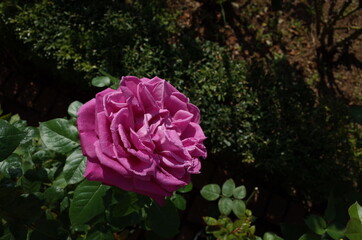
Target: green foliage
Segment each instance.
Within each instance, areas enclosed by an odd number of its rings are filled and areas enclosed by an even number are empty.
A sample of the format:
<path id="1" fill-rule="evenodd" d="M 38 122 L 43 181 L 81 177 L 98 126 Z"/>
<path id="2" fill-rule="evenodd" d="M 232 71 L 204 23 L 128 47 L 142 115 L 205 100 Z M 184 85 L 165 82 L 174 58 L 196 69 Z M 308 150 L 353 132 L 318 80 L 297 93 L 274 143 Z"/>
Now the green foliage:
<path id="1" fill-rule="evenodd" d="M 208 184 L 202 188 L 200 192 L 201 194 L 206 200 L 211 201 L 217 200 L 220 196 L 220 194 L 221 190 L 219 185 L 215 184 Z"/>
<path id="2" fill-rule="evenodd" d="M 9 134 L 4 135 L 10 148 L 5 150 L 7 156 L 0 164 L 0 230 L 3 234 L 2 239 L 65 239 L 114 239 L 113 233 L 119 233 L 126 236 L 130 230 L 140 228 L 154 232 L 158 239 L 171 237 L 178 233 L 179 225 L 178 209 L 186 209 L 186 200 L 181 194 L 192 190 L 192 185 L 184 187 L 177 193 L 162 207 L 153 202 L 150 198 L 92 181 L 85 180 L 83 175 L 86 161 L 79 146 L 79 140 L 75 124 L 77 110 L 81 106 L 81 102 L 73 102 L 68 109 L 70 118 L 54 119 L 41 123 L 39 127 L 30 127 L 16 115 L 1 121 L 0 130 Z"/>
<path id="3" fill-rule="evenodd" d="M 321 235 L 325 233 L 327 225 L 325 221 L 322 217 L 315 215 L 310 215 L 305 221 L 308 227 L 315 233 L 319 235 Z"/>
<path id="4" fill-rule="evenodd" d="M 50 149 L 56 152 L 61 153 L 67 153 L 71 151 L 75 148 L 79 146 L 78 137 L 78 133 L 77 128 L 70 123 L 65 119 L 54 119 L 40 124 L 39 130 L 41 138 L 45 145 Z"/>
<path id="5" fill-rule="evenodd" d="M 357 202 L 350 206 L 350 208 L 348 210 L 350 218 L 346 228 L 345 235 L 351 240 L 358 240 L 362 239 L 362 208 Z"/>
<path id="6" fill-rule="evenodd" d="M 203 187 L 200 192 L 203 198 L 209 201 L 214 201 L 218 199 L 218 208 L 220 215 L 218 219 L 208 216 L 203 217 L 203 219 L 206 224 L 205 232 L 215 237 L 216 239 L 225 240 L 233 239 L 238 240 L 257 240 L 262 239 L 255 235 L 255 226 L 252 225 L 253 218 L 252 213 L 249 209 L 246 209 L 246 204 L 242 199 L 246 197 L 246 193 L 245 186 L 240 186 L 236 187 L 235 183 L 232 179 L 228 179 L 221 187 L 216 184 L 208 184 Z M 263 237 L 264 240 L 268 240 L 272 239 L 279 240 L 283 240 L 275 234 L 270 233 L 266 233 Z M 228 216 L 232 211 L 236 218 L 235 220 Z"/>
<path id="7" fill-rule="evenodd" d="M 102 199 L 109 187 L 105 186 L 98 182 L 91 182 L 86 180 L 79 184 L 74 191 L 74 195 L 70 205 L 69 212 L 69 217 L 72 225 L 76 226 L 84 224 L 96 216 L 104 212 L 105 208 L 104 204 Z"/>
<path id="8" fill-rule="evenodd" d="M 93 78 L 91 82 L 93 86 L 98 87 L 102 87 L 109 86 L 111 83 L 111 79 L 109 77 L 105 76 L 101 76 Z"/>
<path id="9" fill-rule="evenodd" d="M 341 213 L 345 211 L 344 210 L 342 202 L 338 201 L 332 197 L 330 197 L 327 208 L 323 217 L 316 215 L 311 215 L 306 218 L 305 221 L 307 228 L 296 228 L 292 226 L 286 226 L 282 231 L 285 236 L 289 239 L 294 240 L 294 239 L 301 240 L 316 240 L 320 239 L 335 240 L 347 239 L 352 240 L 357 240 L 362 238 L 362 220 L 361 216 L 362 210 L 361 206 L 356 202 L 348 208 L 349 220 L 344 217 Z M 347 220 L 349 222 L 346 224 Z"/>
<path id="10" fill-rule="evenodd" d="M 20 142 L 24 137 L 24 133 L 5 121 L 6 120 L 0 120 L 0 161 L 1 161 L 7 158 L 16 148 L 20 143 Z"/>
<path id="11" fill-rule="evenodd" d="M 96 1 L 91 1 L 84 3 L 70 1 L 28 1 L 19 0 L 15 1 L 3 1 L 0 5 L 0 16 L 5 23 L 13 27 L 18 37 L 26 43 L 30 44 L 36 53 L 44 57 L 56 60 L 59 69 L 71 67 L 77 71 L 93 74 L 101 70 L 106 70 L 119 77 L 122 65 L 120 60 L 127 54 L 129 48 L 133 48 L 136 42 L 140 41 L 158 45 L 166 43 L 168 37 L 174 31 L 175 25 L 174 19 L 176 15 L 166 10 L 164 1 L 148 1 L 116 2 L 100 3 Z"/>

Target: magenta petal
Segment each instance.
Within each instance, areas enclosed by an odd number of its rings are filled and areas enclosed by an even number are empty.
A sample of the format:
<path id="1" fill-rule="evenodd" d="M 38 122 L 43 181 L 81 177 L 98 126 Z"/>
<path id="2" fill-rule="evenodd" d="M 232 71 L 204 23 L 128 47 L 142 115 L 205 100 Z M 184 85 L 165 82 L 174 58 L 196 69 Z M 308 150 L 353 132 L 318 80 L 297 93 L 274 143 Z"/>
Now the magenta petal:
<path id="1" fill-rule="evenodd" d="M 79 131 L 94 131 L 95 121 L 95 99 L 93 99 L 89 101 L 81 106 L 78 111 L 78 116 L 77 123 Z"/>
<path id="2" fill-rule="evenodd" d="M 96 153 L 99 164 L 102 167 L 106 167 L 111 168 L 118 172 L 120 175 L 127 176 L 129 173 L 127 169 L 120 164 L 119 163 L 119 159 L 114 159 L 109 157 L 105 154 L 103 153 L 99 143 L 97 141 L 95 144 Z"/>
<path id="3" fill-rule="evenodd" d="M 90 181 L 99 181 L 107 185 L 116 186 L 127 191 L 134 191 L 132 178 L 128 177 L 126 177 L 122 175 L 114 169 L 106 166 L 102 166 L 98 163 L 92 159 L 88 159 L 86 167 L 85 177 Z"/>
<path id="4" fill-rule="evenodd" d="M 106 116 L 104 112 L 101 112 L 97 114 L 98 123 L 97 121 L 98 127 L 99 143 L 102 150 L 105 154 L 112 158 L 116 156 L 114 151 L 113 150 L 113 141 L 110 126 L 110 122 L 108 118 Z"/>
<path id="5" fill-rule="evenodd" d="M 175 191 L 181 187 L 186 186 L 189 182 L 190 180 L 186 175 L 182 178 L 177 178 L 168 172 L 161 168 L 158 169 L 161 171 L 157 171 L 155 178 L 157 181 L 158 185 L 162 186 L 162 188 L 163 188 L 170 192 L 174 192 Z"/>
<path id="6" fill-rule="evenodd" d="M 200 111 L 196 106 L 190 103 L 188 98 L 169 83 L 162 79 L 157 77 L 151 79 L 145 78 L 140 79 L 133 76 L 122 77 L 120 86 L 117 90 L 107 89 L 97 94 L 95 98 L 85 104 L 79 109 L 77 122 L 83 154 L 87 157 L 85 176 L 88 180 L 100 181 L 104 183 L 151 197 L 160 204 L 164 204 L 165 196 L 171 196 L 174 191 L 190 182 L 190 174 L 199 173 L 201 166 L 199 157 L 207 157 L 206 149 L 203 142 L 206 138 L 199 124 L 200 118 Z"/>
<path id="7" fill-rule="evenodd" d="M 176 112 L 173 118 L 173 124 L 178 128 L 180 132 L 183 132 L 184 130 L 191 121 L 193 119 L 194 115 L 187 111 L 181 110 L 180 110 Z"/>
<path id="8" fill-rule="evenodd" d="M 157 182 L 149 181 L 143 181 L 139 179 L 135 178 L 133 183 L 137 192 L 147 195 L 162 196 L 171 196 L 173 191 L 168 191 L 161 187 L 163 185 L 158 184 L 158 180 Z"/>
<path id="9" fill-rule="evenodd" d="M 187 111 L 187 98 L 186 100 L 182 97 L 183 95 L 181 94 L 173 93 L 169 98 L 167 102 L 165 102 L 165 105 L 170 112 L 172 116 L 173 115 L 178 111 L 181 110 L 183 110 Z"/>
<path id="10" fill-rule="evenodd" d="M 198 124 L 200 123 L 200 110 L 194 105 L 190 103 L 186 106 L 188 107 L 188 111 L 193 115 L 192 122 L 194 122 Z"/>
<path id="11" fill-rule="evenodd" d="M 104 97 L 108 94 L 115 91 L 115 90 L 108 88 L 96 94 L 96 111 L 97 113 L 103 111 L 104 111 L 105 107 L 104 106 Z"/>
<path id="12" fill-rule="evenodd" d="M 155 172 L 157 159 L 155 159 L 151 156 L 148 155 L 141 151 L 139 151 L 132 149 L 127 149 L 130 154 L 130 155 L 122 161 L 123 166 L 128 170 L 135 174 L 136 175 L 141 176 L 145 176 L 151 174 L 151 175 Z"/>
<path id="13" fill-rule="evenodd" d="M 112 93 L 107 95 L 104 100 L 104 110 L 107 116 L 111 118 L 112 118 L 113 114 L 117 113 L 117 112 L 123 108 L 127 108 L 128 105 L 125 97 L 123 93 L 121 92 L 114 92 Z"/>
<path id="14" fill-rule="evenodd" d="M 121 82 L 119 89 L 120 90 L 124 93 L 127 98 L 133 96 L 137 96 L 137 87 L 141 80 L 134 76 L 125 76 L 127 77 L 122 77 Z"/>
<path id="15" fill-rule="evenodd" d="M 139 100 L 139 104 L 142 109 L 144 113 L 150 113 L 153 115 L 152 113 L 154 113 L 158 112 L 158 107 L 155 101 L 155 100 L 148 90 L 145 85 L 141 84 L 139 84 L 137 90 L 137 99 Z"/>
<path id="16" fill-rule="evenodd" d="M 95 101 L 93 98 L 92 100 L 88 102 L 81 106 L 78 112 L 78 116 L 77 123 L 83 154 L 88 156 L 92 158 L 93 157 L 95 157 L 94 142 L 98 140 L 95 130 Z"/>
<path id="17" fill-rule="evenodd" d="M 194 138 L 198 140 L 200 142 L 206 139 L 206 137 L 203 132 L 201 128 L 198 124 L 191 122 L 187 127 L 181 136 L 181 139 L 190 138 Z"/>

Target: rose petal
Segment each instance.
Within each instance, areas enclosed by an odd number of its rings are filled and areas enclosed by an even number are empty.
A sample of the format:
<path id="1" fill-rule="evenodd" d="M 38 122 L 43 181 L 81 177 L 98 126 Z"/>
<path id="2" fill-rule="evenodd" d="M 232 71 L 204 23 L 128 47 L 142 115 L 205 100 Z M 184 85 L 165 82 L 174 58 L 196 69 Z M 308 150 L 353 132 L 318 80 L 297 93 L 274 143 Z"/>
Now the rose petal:
<path id="1" fill-rule="evenodd" d="M 177 178 L 166 171 L 163 168 L 159 168 L 159 171 L 156 172 L 155 179 L 157 181 L 158 185 L 170 192 L 174 192 L 175 191 L 181 187 L 186 186 L 189 182 L 190 180 L 189 175 L 184 175 L 183 178 Z"/>
<path id="2" fill-rule="evenodd" d="M 188 110 L 187 105 L 188 100 L 187 99 L 184 95 L 180 93 L 174 92 L 165 103 L 166 108 L 169 110 L 172 116 L 178 111 L 180 110 L 184 110 L 186 111 Z"/>
<path id="3" fill-rule="evenodd" d="M 104 110 L 107 117 L 112 118 L 114 113 L 116 113 L 123 108 L 127 107 L 128 105 L 126 101 L 126 99 L 123 93 L 121 92 L 114 92 L 112 93 L 107 95 L 104 99 Z"/>
<path id="4" fill-rule="evenodd" d="M 159 160 L 153 156 L 151 156 L 141 151 L 138 151 L 133 149 L 129 149 L 127 150 L 130 154 L 128 157 L 123 159 L 122 164 L 126 169 L 139 176 L 145 176 L 150 174 L 153 175 L 156 170 L 156 164 Z"/>
<path id="5" fill-rule="evenodd" d="M 106 166 L 105 167 L 111 168 L 118 172 L 121 175 L 125 176 L 129 175 L 129 173 L 127 169 L 120 164 L 117 163 L 121 160 L 108 157 L 102 150 L 100 145 L 99 142 L 96 142 L 95 144 L 95 148 L 98 161 L 100 166 L 102 167 Z"/>
<path id="6" fill-rule="evenodd" d="M 93 158 L 95 157 L 94 142 L 98 140 L 98 138 L 95 131 L 95 99 L 92 99 L 92 100 L 88 102 L 81 106 L 78 112 L 78 116 L 77 123 L 83 154 Z"/>
<path id="7" fill-rule="evenodd" d="M 102 150 L 105 154 L 112 158 L 116 157 L 113 146 L 113 142 L 110 125 L 110 122 L 104 112 L 101 112 L 97 114 L 98 123 L 97 121 L 98 127 L 99 143 Z"/>
<path id="8" fill-rule="evenodd" d="M 157 77 L 151 79 L 128 76 L 122 78 L 120 86 L 117 90 L 107 89 L 97 94 L 95 99 L 88 102 L 79 110 L 78 125 L 83 153 L 87 156 L 87 162 L 85 175 L 88 180 L 100 181 L 106 184 L 118 187 L 128 191 L 132 191 L 149 196 L 159 203 L 163 205 L 165 196 L 171 196 L 174 191 L 190 182 L 190 174 L 199 173 L 201 165 L 198 157 L 206 157 L 207 153 L 203 142 L 206 138 L 199 124 L 200 118 L 200 111 L 196 106 L 190 103 L 188 98 L 166 81 Z"/>
<path id="9" fill-rule="evenodd" d="M 136 77 L 132 76 L 124 76 L 126 77 L 122 77 L 120 86 L 118 89 L 122 91 L 124 94 L 126 98 L 137 96 L 137 87 L 141 80 Z"/>
<path id="10" fill-rule="evenodd" d="M 96 113 L 98 113 L 104 111 L 105 108 L 104 103 L 104 97 L 109 94 L 115 91 L 114 89 L 108 88 L 96 94 Z"/>
<path id="11" fill-rule="evenodd" d="M 151 94 L 148 90 L 145 85 L 141 84 L 139 84 L 137 90 L 137 99 L 139 100 L 139 104 L 144 113 L 149 113 L 152 115 L 158 112 L 159 109 L 155 101 L 155 100 Z"/>
<path id="12" fill-rule="evenodd" d="M 187 126 L 191 121 L 193 119 L 194 115 L 187 111 L 181 110 L 180 110 L 176 112 L 173 118 L 173 119 L 172 123 L 178 128 L 180 132 L 183 132 Z"/>
<path id="13" fill-rule="evenodd" d="M 90 181 L 99 181 L 105 184 L 118 187 L 124 190 L 129 191 L 134 191 L 133 183 L 133 179 L 130 177 L 126 177 L 122 175 L 114 169 L 106 166 L 101 166 L 98 162 L 93 159 L 88 159 L 86 165 L 85 177 Z"/>
<path id="14" fill-rule="evenodd" d="M 198 124 L 191 122 L 184 131 L 181 136 L 181 139 L 192 138 L 196 139 L 200 142 L 204 141 L 206 138 L 206 137 L 203 132 L 201 128 Z"/>

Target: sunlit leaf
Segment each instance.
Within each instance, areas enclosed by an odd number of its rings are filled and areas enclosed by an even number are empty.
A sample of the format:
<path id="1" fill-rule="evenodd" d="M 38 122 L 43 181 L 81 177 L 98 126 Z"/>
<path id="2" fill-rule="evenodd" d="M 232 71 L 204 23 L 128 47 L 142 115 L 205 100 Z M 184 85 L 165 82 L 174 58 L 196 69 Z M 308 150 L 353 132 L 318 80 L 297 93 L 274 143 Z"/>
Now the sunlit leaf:
<path id="1" fill-rule="evenodd" d="M 174 194 L 174 196 L 172 196 L 170 200 L 171 200 L 177 209 L 184 210 L 186 209 L 186 200 L 182 195 L 178 194 Z"/>
<path id="2" fill-rule="evenodd" d="M 319 235 L 321 235 L 325 233 L 326 229 L 326 224 L 325 220 L 321 217 L 316 215 L 310 215 L 305 221 L 310 230 L 311 230 L 315 233 Z"/>
<path id="3" fill-rule="evenodd" d="M 246 206 L 244 201 L 239 199 L 234 199 L 232 205 L 232 209 L 235 215 L 240 218 L 242 217 L 246 209 Z"/>
<path id="4" fill-rule="evenodd" d="M 229 215 L 232 210 L 233 206 L 233 202 L 230 198 L 222 197 L 218 202 L 218 207 L 220 211 L 220 213 L 224 214 L 225 215 Z"/>
<path id="5" fill-rule="evenodd" d="M 110 86 L 111 82 L 111 79 L 107 76 L 98 76 L 100 77 L 96 77 L 92 79 L 91 84 L 96 87 L 103 87 Z"/>
<path id="6" fill-rule="evenodd" d="M 235 184 L 233 180 L 232 179 L 228 179 L 227 182 L 226 180 L 222 187 L 222 195 L 226 197 L 231 197 L 233 194 L 233 192 L 235 188 Z"/>
<path id="7" fill-rule="evenodd" d="M 189 184 L 177 190 L 177 191 L 181 193 L 185 193 L 189 192 L 193 189 L 193 185 L 191 181 Z"/>
<path id="8" fill-rule="evenodd" d="M 77 117 L 77 113 L 79 109 L 83 104 L 82 103 L 78 101 L 75 101 L 71 103 L 68 108 L 68 114 L 72 117 Z"/>
<path id="9" fill-rule="evenodd" d="M 68 184 L 74 184 L 79 182 L 83 180 L 84 178 L 84 174 L 86 163 L 86 157 L 84 157 L 81 150 L 77 148 L 74 152 L 67 157 L 63 170 L 64 177 Z"/>
<path id="10" fill-rule="evenodd" d="M 220 194 L 221 190 L 219 185 L 215 184 L 208 184 L 203 187 L 200 192 L 202 197 L 206 199 L 207 200 L 212 201 L 217 200 L 220 196 Z"/>
<path id="11" fill-rule="evenodd" d="M 53 119 L 49 121 L 41 123 L 39 128 L 40 130 L 40 135 L 43 142 L 48 148 L 57 152 L 61 153 L 65 153 L 69 152 L 75 148 L 79 146 L 78 135 L 77 128 L 69 123 L 68 120 L 59 118 L 57 119 Z"/>
<path id="12" fill-rule="evenodd" d="M 238 199 L 242 199 L 245 198 L 247 193 L 246 190 L 245 186 L 241 185 L 243 186 L 236 187 L 233 191 L 233 196 Z"/>
<path id="13" fill-rule="evenodd" d="M 353 240 L 362 240 L 362 224 L 360 220 L 353 218 L 348 222 L 346 229 L 345 234 L 348 238 L 348 239 Z"/>
<path id="14" fill-rule="evenodd" d="M 79 225 L 83 224 L 87 222 L 104 211 L 105 208 L 103 200 L 103 197 L 109 188 L 109 186 L 102 185 L 101 183 L 93 181 L 84 181 L 75 189 L 74 194 L 73 200 L 71 202 L 69 212 L 69 217 L 72 225 Z"/>

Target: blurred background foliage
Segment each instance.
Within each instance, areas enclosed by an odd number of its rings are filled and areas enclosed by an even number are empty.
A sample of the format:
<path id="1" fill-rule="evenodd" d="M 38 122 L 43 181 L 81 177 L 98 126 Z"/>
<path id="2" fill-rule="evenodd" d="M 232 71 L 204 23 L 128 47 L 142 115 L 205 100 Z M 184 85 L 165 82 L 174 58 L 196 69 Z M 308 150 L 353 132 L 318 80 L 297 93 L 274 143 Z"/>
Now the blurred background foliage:
<path id="1" fill-rule="evenodd" d="M 2 51 L 10 51 L 13 55 L 27 58 L 35 64 L 49 66 L 45 71 L 51 71 L 64 86 L 77 85 L 84 89 L 86 95 L 90 80 L 95 77 L 107 73 L 113 76 L 134 75 L 140 77 L 152 77 L 156 75 L 169 81 L 188 96 L 201 110 L 203 127 L 206 133 L 209 152 L 232 176 L 242 178 L 247 168 L 264 183 L 280 187 L 289 193 L 316 200 L 324 199 L 337 186 L 359 186 L 362 151 L 360 126 L 350 116 L 349 105 L 359 105 L 362 93 L 343 93 L 338 84 L 346 76 L 354 79 L 354 74 L 344 75 L 345 68 L 337 68 L 339 64 L 329 62 L 332 56 L 341 56 L 359 44 L 360 30 L 336 35 L 336 29 L 345 23 L 361 23 L 356 16 L 360 11 L 359 1 L 333 1 L 326 3 L 320 0 L 301 1 L 167 1 L 163 0 L 119 1 L 14 0 L 5 0 L 0 3 L 1 39 Z M 358 64 L 350 63 L 351 68 L 358 68 Z M 326 51 L 335 45 L 333 52 Z M 307 36 L 313 36 L 314 42 L 310 40 Z M 360 56 L 352 54 L 357 61 Z"/>

